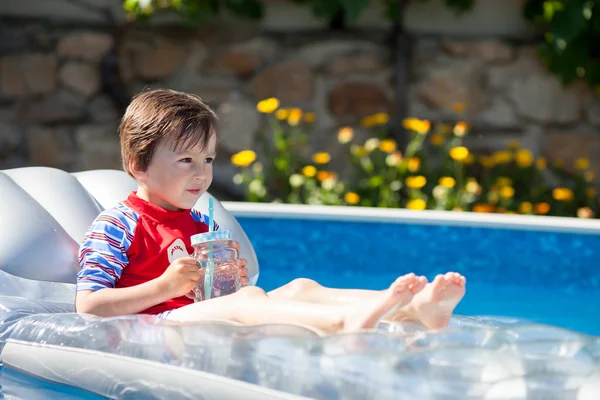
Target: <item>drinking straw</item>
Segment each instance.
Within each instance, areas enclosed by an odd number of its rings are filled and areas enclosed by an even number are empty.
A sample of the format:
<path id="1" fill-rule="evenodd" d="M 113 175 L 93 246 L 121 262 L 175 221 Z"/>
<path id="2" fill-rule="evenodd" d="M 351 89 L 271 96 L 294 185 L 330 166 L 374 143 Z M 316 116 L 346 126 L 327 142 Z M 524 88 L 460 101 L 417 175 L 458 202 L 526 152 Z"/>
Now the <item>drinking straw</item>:
<path id="1" fill-rule="evenodd" d="M 212 249 L 213 251 L 212 243 L 209 243 L 208 259 L 204 282 L 204 289 L 205 299 L 210 299 L 212 290 L 214 269 L 213 260 Z M 210 196 L 208 200 L 209 206 L 208 205 L 209 217 L 209 232 L 213 232 L 214 226 L 214 219 L 213 221 L 214 213 L 214 199 Z"/>

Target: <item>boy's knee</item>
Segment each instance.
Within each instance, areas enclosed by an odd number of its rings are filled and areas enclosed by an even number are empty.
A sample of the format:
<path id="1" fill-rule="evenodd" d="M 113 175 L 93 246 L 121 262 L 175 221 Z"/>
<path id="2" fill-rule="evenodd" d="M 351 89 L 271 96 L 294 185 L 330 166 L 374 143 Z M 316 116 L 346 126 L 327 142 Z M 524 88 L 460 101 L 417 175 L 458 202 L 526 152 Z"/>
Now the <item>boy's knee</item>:
<path id="1" fill-rule="evenodd" d="M 247 286 L 242 288 L 237 292 L 240 296 L 247 297 L 267 297 L 267 296 L 266 292 L 262 289 L 258 287 L 254 286 Z"/>
<path id="2" fill-rule="evenodd" d="M 290 291 L 293 294 L 301 293 L 314 288 L 320 287 L 320 285 L 315 281 L 311 279 L 305 278 L 297 278 L 285 285 L 286 289 Z"/>

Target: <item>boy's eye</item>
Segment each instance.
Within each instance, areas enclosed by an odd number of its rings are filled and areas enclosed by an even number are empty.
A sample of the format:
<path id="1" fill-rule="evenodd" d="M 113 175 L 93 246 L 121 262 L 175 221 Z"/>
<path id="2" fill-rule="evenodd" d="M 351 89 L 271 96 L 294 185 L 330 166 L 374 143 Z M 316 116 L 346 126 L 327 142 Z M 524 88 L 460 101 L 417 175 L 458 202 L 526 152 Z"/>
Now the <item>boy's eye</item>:
<path id="1" fill-rule="evenodd" d="M 192 161 L 192 159 L 188 157 L 187 158 L 183 158 L 179 160 L 180 162 L 187 163 L 191 163 Z"/>
<path id="2" fill-rule="evenodd" d="M 205 161 L 205 163 L 209 163 L 209 164 L 213 163 L 214 159 L 215 158 L 206 158 Z"/>

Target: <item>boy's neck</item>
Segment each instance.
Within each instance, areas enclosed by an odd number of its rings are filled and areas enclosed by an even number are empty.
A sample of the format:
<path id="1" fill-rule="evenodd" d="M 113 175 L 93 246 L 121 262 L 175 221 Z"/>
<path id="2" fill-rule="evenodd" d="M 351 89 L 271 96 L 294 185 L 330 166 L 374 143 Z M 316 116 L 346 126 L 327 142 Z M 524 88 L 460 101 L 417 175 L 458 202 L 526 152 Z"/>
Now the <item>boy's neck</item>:
<path id="1" fill-rule="evenodd" d="M 159 207 L 168 211 L 174 211 L 176 212 L 183 211 L 182 209 L 175 207 L 169 204 L 165 207 L 166 203 L 157 201 L 155 197 L 144 187 L 139 184 L 136 193 L 135 193 L 137 197 L 157 207 Z"/>

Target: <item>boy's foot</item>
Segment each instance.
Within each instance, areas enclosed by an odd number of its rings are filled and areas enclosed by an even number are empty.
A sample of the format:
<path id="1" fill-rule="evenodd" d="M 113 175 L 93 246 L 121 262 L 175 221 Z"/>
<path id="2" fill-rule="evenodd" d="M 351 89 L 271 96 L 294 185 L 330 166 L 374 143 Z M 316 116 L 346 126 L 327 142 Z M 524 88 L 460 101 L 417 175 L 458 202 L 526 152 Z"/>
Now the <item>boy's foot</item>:
<path id="1" fill-rule="evenodd" d="M 464 296 L 466 280 L 462 275 L 454 272 L 449 272 L 444 275 L 437 275 L 434 280 L 415 296 L 411 304 L 412 311 L 414 318 L 424 324 L 427 328 L 434 329 L 442 328 L 448 326 L 453 311 Z"/>
<path id="2" fill-rule="evenodd" d="M 345 307 L 348 311 L 344 320 L 344 325 L 343 330 L 347 332 L 357 330 L 374 328 L 381 319 L 398 308 L 407 304 L 412 300 L 415 293 L 422 289 L 421 279 L 413 274 L 409 274 L 399 278 L 387 289 L 370 299 Z"/>

